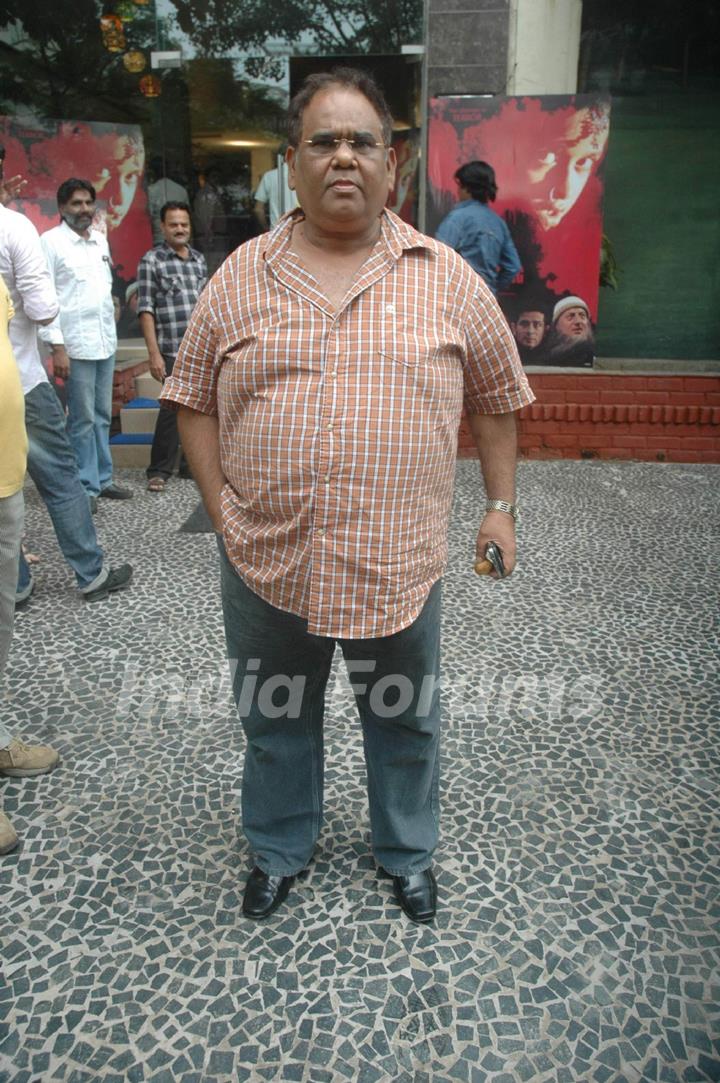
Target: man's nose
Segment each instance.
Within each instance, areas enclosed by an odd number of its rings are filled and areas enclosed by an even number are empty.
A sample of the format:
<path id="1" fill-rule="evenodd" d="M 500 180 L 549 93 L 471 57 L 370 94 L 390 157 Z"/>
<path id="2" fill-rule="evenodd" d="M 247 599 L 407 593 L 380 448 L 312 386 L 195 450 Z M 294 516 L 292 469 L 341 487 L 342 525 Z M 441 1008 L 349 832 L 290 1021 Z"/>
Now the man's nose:
<path id="1" fill-rule="evenodd" d="M 562 162 L 559 167 L 553 172 L 553 185 L 551 191 L 551 197 L 557 202 L 563 202 L 568 199 L 570 190 L 569 177 L 569 168 Z"/>
<path id="2" fill-rule="evenodd" d="M 341 138 L 335 150 L 334 159 L 344 164 L 355 162 L 356 156 L 354 147 L 350 144 L 346 138 Z"/>

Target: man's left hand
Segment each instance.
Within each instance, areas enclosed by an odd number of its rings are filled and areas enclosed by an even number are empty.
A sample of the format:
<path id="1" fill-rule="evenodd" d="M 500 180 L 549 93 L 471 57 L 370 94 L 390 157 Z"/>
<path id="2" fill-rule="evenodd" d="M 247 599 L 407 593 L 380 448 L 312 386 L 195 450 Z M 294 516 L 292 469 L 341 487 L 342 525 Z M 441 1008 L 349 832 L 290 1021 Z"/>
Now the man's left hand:
<path id="1" fill-rule="evenodd" d="M 481 525 L 476 542 L 476 559 L 482 561 L 485 557 L 485 551 L 487 544 L 491 541 L 495 542 L 502 551 L 504 565 L 507 577 L 513 572 L 516 562 L 516 547 L 515 524 L 513 517 L 508 513 L 501 511 L 491 511 L 486 514 Z M 493 570 L 492 577 L 498 578 L 497 573 Z"/>
<path id="2" fill-rule="evenodd" d="M 15 199 L 19 198 L 22 192 L 23 188 L 27 185 L 27 181 L 20 175 L 19 175 L 0 181 L 0 205 L 6 206 Z"/>

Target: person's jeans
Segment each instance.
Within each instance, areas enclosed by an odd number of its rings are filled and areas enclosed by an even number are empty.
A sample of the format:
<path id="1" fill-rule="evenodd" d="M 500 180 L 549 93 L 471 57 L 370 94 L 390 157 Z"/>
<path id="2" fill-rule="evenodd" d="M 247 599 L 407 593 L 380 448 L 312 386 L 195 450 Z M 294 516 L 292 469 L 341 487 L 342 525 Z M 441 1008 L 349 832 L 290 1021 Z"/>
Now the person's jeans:
<path id="1" fill-rule="evenodd" d="M 66 561 L 74 571 L 80 591 L 86 591 L 101 585 L 109 572 L 103 567 L 104 555 L 98 543 L 88 498 L 80 480 L 74 454 L 67 437 L 64 416 L 56 394 L 49 382 L 44 381 L 25 395 L 25 421 L 28 439 L 28 471 L 49 512 L 60 548 Z M 21 551 L 19 565 L 18 592 L 30 582 L 30 571 Z"/>
<path id="2" fill-rule="evenodd" d="M 176 411 L 168 408 L 164 404 L 160 404 L 153 440 L 150 463 L 146 473 L 147 478 L 161 477 L 166 480 L 172 477 L 178 455 L 179 439 Z M 171 377 L 176 358 L 171 355 L 163 355 L 167 377 Z M 180 461 L 179 470 L 181 474 L 189 469 L 183 453 Z"/>
<path id="3" fill-rule="evenodd" d="M 324 696 L 336 640 L 307 633 L 307 621 L 269 605 L 250 590 L 233 568 L 219 542 L 225 631 L 235 698 L 247 740 L 242 787 L 242 825 L 258 866 L 269 875 L 295 875 L 309 863 L 323 823 L 323 728 Z M 428 869 L 439 836 L 439 741 L 440 737 L 439 656 L 441 582 L 435 583 L 417 620 L 410 627 L 390 636 L 363 640 L 339 639 L 355 695 L 363 731 L 373 851 L 377 863 L 392 875 L 407 875 Z"/>
<path id="4" fill-rule="evenodd" d="M 115 359 L 114 355 L 108 358 L 95 360 L 70 359 L 70 373 L 67 383 L 68 405 L 67 430 L 70 443 L 75 453 L 81 482 L 87 493 L 94 497 L 111 484 L 113 467 L 109 444 L 109 432 L 111 419 L 113 378 Z"/>
<path id="5" fill-rule="evenodd" d="M 23 493 L 22 490 L 10 496 L 0 498 L 0 681 L 3 676 L 9 652 L 13 628 L 18 560 L 23 529 L 24 508 Z M 0 719 L 0 749 L 6 748 L 11 742 L 12 735 Z"/>

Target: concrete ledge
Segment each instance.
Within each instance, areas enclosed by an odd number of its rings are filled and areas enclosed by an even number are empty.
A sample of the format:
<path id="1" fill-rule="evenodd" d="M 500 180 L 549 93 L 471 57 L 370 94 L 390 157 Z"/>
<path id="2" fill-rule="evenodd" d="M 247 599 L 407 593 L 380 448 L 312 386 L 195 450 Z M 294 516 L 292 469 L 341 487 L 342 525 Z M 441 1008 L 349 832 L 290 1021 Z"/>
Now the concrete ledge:
<path id="1" fill-rule="evenodd" d="M 572 371 L 579 372 L 600 371 L 604 374 L 615 372 L 651 375 L 660 373 L 664 374 L 691 375 L 704 375 L 709 374 L 720 375 L 720 360 L 705 359 L 700 360 L 630 358 L 596 358 L 593 370 L 587 370 L 577 369 Z M 541 370 L 559 372 L 556 368 Z"/>

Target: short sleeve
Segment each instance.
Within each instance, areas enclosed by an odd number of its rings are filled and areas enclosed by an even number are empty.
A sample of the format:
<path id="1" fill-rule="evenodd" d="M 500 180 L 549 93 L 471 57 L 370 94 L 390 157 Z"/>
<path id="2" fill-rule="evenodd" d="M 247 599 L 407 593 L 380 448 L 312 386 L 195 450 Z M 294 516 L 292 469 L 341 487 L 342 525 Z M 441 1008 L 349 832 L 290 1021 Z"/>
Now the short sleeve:
<path id="1" fill-rule="evenodd" d="M 478 277 L 474 300 L 468 312 L 466 323 L 466 353 L 464 376 L 466 409 L 472 414 L 498 414 L 514 412 L 535 400 L 521 363 L 514 338 L 494 296 L 482 280 Z"/>
<path id="2" fill-rule="evenodd" d="M 155 309 L 152 286 L 153 278 L 153 268 L 151 262 L 151 252 L 142 257 L 138 265 L 137 277 L 138 293 L 138 299 L 137 310 L 138 314 L 145 312 L 154 314 Z"/>
<path id="3" fill-rule="evenodd" d="M 256 201 L 265 203 L 269 202 L 269 192 L 268 173 L 265 173 L 261 178 L 255 193 L 254 197 Z"/>

